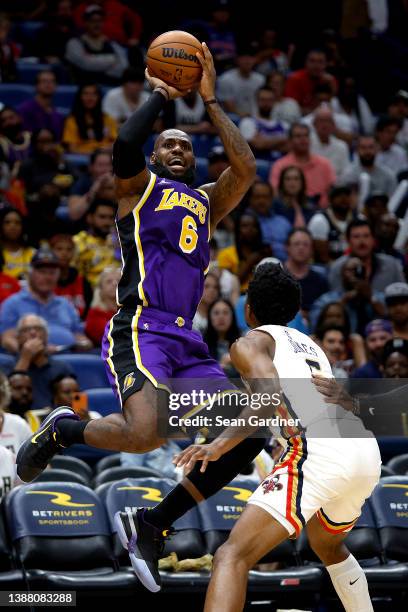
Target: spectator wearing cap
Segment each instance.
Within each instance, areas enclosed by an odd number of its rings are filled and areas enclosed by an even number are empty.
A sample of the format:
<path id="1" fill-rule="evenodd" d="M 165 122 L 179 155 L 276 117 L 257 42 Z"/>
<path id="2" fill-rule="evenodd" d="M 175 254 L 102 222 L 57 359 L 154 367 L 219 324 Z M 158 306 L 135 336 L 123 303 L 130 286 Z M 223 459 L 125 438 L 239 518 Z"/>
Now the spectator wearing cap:
<path id="1" fill-rule="evenodd" d="M 384 378 L 408 378 L 408 340 L 397 337 L 390 340 L 384 345 L 382 364 Z"/>
<path id="2" fill-rule="evenodd" d="M 49 330 L 49 349 L 56 351 L 57 346 L 76 348 L 87 351 L 92 345 L 83 333 L 83 326 L 80 321 L 79 316 L 75 308 L 66 298 L 55 295 L 60 269 L 59 261 L 52 252 L 46 249 L 40 249 L 33 257 L 29 274 L 27 286 L 3 302 L 0 313 L 0 331 L 2 335 L 1 342 L 4 349 L 16 354 L 19 348 L 17 330 L 17 324 L 21 317 L 28 314 L 35 314 L 42 317 L 47 323 Z"/>
<path id="3" fill-rule="evenodd" d="M 329 201 L 329 205 L 326 210 L 316 212 L 309 222 L 308 229 L 313 237 L 316 263 L 326 264 L 335 260 L 345 253 L 347 247 L 346 232 L 347 226 L 355 216 L 353 209 L 352 193 L 350 187 L 333 187 L 330 193 Z"/>
<path id="4" fill-rule="evenodd" d="M 408 156 L 406 150 L 396 142 L 397 136 L 402 127 L 402 120 L 396 117 L 384 116 L 379 118 L 376 127 L 376 138 L 378 143 L 379 149 L 377 156 L 378 163 L 387 168 L 396 176 L 401 172 L 408 169 Z"/>
<path id="5" fill-rule="evenodd" d="M 392 324 L 393 336 L 408 340 L 408 284 L 404 282 L 396 282 L 387 286 L 385 290 L 385 301 L 388 311 L 388 315 Z"/>
<path id="6" fill-rule="evenodd" d="M 118 85 L 124 71 L 129 64 L 124 49 L 114 41 L 109 40 L 103 32 L 104 27 L 107 22 L 105 13 L 102 7 L 96 4 L 90 4 L 83 12 L 83 17 L 85 33 L 68 41 L 66 48 L 65 58 L 71 67 L 77 83 L 97 83 L 109 85 Z"/>
<path id="7" fill-rule="evenodd" d="M 53 103 L 53 98 L 57 88 L 57 82 L 55 74 L 50 70 L 42 70 L 36 74 L 35 87 L 35 96 L 19 105 L 17 109 L 23 120 L 23 128 L 32 133 L 41 129 L 46 129 L 53 133 L 58 142 L 61 140 L 64 120 L 63 116 L 57 111 Z"/>
<path id="8" fill-rule="evenodd" d="M 142 71 L 132 67 L 128 67 L 124 72 L 121 80 L 122 84 L 118 87 L 112 88 L 106 93 L 102 101 L 102 109 L 104 113 L 112 117 L 120 125 L 126 121 L 137 109 L 147 101 L 149 94 L 143 90 L 144 84 L 144 75 Z"/>
<path id="9" fill-rule="evenodd" d="M 74 10 L 73 14 L 76 23 L 79 28 L 86 27 L 87 17 L 98 9 L 102 10 L 105 17 L 103 24 L 103 32 L 108 39 L 116 42 L 124 46 L 133 46 L 139 43 L 142 32 L 142 28 L 143 24 L 140 15 L 128 5 L 117 0 L 89 0 L 79 4 Z"/>
<path id="10" fill-rule="evenodd" d="M 396 282 L 402 282 L 405 280 L 401 263 L 394 258 L 388 255 L 379 253 L 375 253 L 375 241 L 373 232 L 368 221 L 361 219 L 355 219 L 347 225 L 346 235 L 348 243 L 349 253 L 337 259 L 331 266 L 329 274 L 329 283 L 332 289 L 338 291 L 342 291 L 342 270 L 346 262 L 351 258 L 357 257 L 360 261 L 362 265 L 362 279 L 369 283 L 373 292 L 384 292 L 385 288 L 391 283 Z"/>
<path id="11" fill-rule="evenodd" d="M 350 377 L 355 378 L 382 378 L 382 373 L 380 366 L 382 362 L 383 350 L 385 343 L 392 339 L 393 332 L 391 322 L 384 319 L 375 319 L 366 326 L 364 335 L 365 337 L 365 343 L 368 359 L 367 363 L 355 369 Z"/>
<path id="12" fill-rule="evenodd" d="M 217 80 L 217 95 L 222 103 L 226 111 L 243 117 L 252 115 L 255 111 L 256 107 L 256 94 L 260 87 L 264 85 L 265 80 L 264 76 L 254 71 L 256 59 L 254 50 L 249 47 L 239 51 L 236 61 L 237 67 L 226 71 Z"/>

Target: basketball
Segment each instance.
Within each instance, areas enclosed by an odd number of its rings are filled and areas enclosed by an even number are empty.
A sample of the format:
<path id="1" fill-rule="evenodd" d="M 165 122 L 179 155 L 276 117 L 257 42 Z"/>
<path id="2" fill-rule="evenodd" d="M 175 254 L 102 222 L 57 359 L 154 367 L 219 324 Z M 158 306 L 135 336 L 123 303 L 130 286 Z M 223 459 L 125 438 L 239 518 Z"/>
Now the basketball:
<path id="1" fill-rule="evenodd" d="M 183 31 L 174 30 L 162 34 L 152 41 L 147 52 L 147 66 L 151 75 L 161 79 L 166 83 L 182 91 L 196 87 L 200 81 L 202 73 L 202 68 L 200 63 L 196 56 L 196 51 L 202 51 L 201 45 L 197 38 L 187 32 Z"/>

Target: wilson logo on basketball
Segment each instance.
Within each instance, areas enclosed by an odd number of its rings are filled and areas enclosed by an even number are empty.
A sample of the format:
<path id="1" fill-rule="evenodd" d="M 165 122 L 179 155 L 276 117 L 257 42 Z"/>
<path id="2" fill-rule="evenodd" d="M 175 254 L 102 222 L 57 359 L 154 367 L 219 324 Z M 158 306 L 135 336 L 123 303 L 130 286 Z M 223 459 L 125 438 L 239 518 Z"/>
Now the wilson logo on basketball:
<path id="1" fill-rule="evenodd" d="M 167 58 L 173 58 L 186 60 L 194 62 L 198 64 L 200 62 L 195 55 L 186 53 L 183 49 L 177 49 L 168 47 L 164 47 L 161 49 L 162 53 L 162 57 Z"/>
<path id="2" fill-rule="evenodd" d="M 277 475 L 265 481 L 262 484 L 264 494 L 271 492 L 275 490 L 280 490 L 283 488 L 283 484 L 279 482 L 279 475 Z"/>

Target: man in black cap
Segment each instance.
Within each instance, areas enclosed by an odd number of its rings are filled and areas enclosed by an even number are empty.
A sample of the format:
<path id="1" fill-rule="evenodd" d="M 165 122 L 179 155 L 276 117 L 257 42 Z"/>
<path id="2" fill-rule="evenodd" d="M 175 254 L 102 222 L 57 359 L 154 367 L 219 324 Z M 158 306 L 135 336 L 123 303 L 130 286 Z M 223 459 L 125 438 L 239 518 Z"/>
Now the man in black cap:
<path id="1" fill-rule="evenodd" d="M 408 284 L 404 282 L 396 282 L 387 286 L 385 290 L 385 302 L 388 309 L 388 315 L 392 324 L 394 337 L 402 338 L 408 341 Z"/>

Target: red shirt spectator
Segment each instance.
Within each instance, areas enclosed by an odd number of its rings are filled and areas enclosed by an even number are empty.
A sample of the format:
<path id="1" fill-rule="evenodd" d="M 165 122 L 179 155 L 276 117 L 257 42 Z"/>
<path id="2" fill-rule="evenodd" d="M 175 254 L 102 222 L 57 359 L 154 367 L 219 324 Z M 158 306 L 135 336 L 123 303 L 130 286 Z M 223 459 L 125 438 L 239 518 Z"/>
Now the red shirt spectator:
<path id="1" fill-rule="evenodd" d="M 108 39 L 115 41 L 123 45 L 130 45 L 139 43 L 142 30 L 142 22 L 141 17 L 127 6 L 116 0 L 98 0 L 100 1 L 90 0 L 92 1 L 82 3 L 75 9 L 73 14 L 75 22 L 77 26 L 83 28 L 84 24 L 83 19 L 83 14 L 88 6 L 97 4 L 102 7 L 105 15 L 105 19 L 103 32 Z"/>
<path id="2" fill-rule="evenodd" d="M 305 68 L 294 72 L 288 76 L 285 89 L 285 96 L 295 99 L 301 107 L 303 114 L 307 114 L 313 111 L 316 107 L 318 103 L 315 91 L 317 85 L 324 83 L 329 83 L 333 90 L 334 95 L 337 90 L 337 84 L 333 76 L 326 72 L 326 56 L 324 51 L 317 50 L 313 50 L 308 53 L 305 64 Z"/>
<path id="3" fill-rule="evenodd" d="M 119 268 L 106 268 L 102 273 L 99 278 L 98 284 L 95 290 L 94 297 L 85 322 L 85 333 L 91 339 L 95 346 L 100 346 L 103 338 L 105 327 L 108 322 L 117 311 L 116 294 L 117 285 L 121 274 Z"/>
<path id="4" fill-rule="evenodd" d="M 13 294 L 19 292 L 20 288 L 19 282 L 14 278 L 0 271 L 0 304 L 7 298 Z"/>

